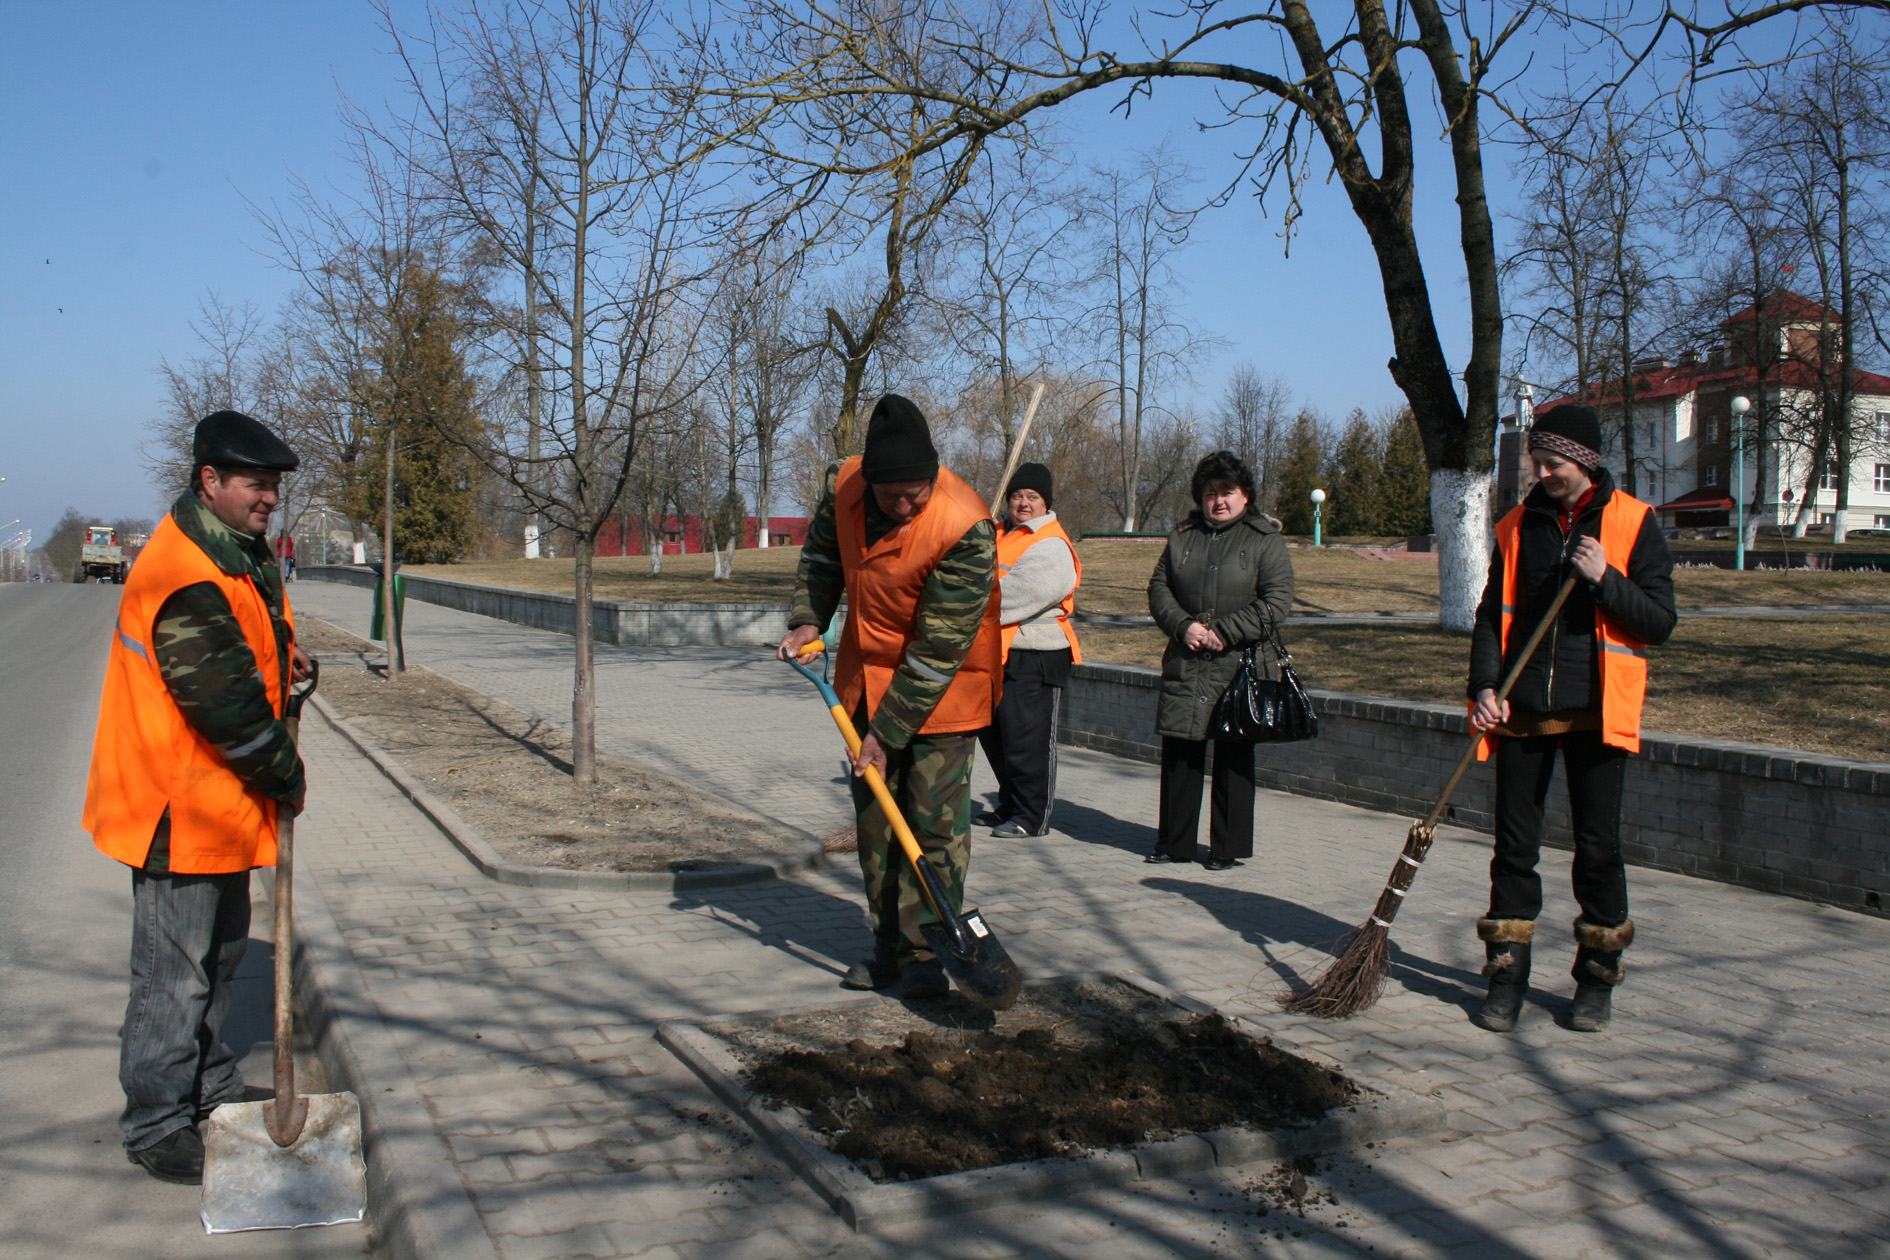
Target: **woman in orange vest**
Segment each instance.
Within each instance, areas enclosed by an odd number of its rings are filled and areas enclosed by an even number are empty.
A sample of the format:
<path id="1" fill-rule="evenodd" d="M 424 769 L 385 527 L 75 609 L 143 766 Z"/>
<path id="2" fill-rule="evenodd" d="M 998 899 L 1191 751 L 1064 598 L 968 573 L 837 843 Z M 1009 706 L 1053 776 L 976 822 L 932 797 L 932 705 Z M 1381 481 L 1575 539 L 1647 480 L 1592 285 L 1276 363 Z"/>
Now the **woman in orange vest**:
<path id="1" fill-rule="evenodd" d="M 120 1122 L 129 1158 L 160 1180 L 194 1185 L 202 1179 L 203 1147 L 197 1124 L 209 1110 L 246 1095 L 235 1057 L 219 1036 L 249 932 L 249 870 L 274 863 L 277 811 L 299 808 L 304 792 L 303 766 L 282 718 L 289 683 L 308 674 L 309 660 L 293 644 L 293 620 L 265 534 L 284 472 L 297 467 L 297 456 L 263 425 L 243 414 L 224 410 L 202 420 L 193 437 L 191 484 L 150 537 L 124 587 L 110 648 L 83 822 L 102 852 L 131 868 L 133 892 L 131 990 L 121 1037 L 120 1079 L 127 1101 Z"/>
<path id="2" fill-rule="evenodd" d="M 1610 1021 L 1612 990 L 1623 980 L 1622 953 L 1633 939 L 1620 834 L 1621 805 L 1628 755 L 1637 751 L 1647 672 L 1645 649 L 1665 642 L 1676 624 L 1671 558 L 1656 517 L 1647 505 L 1617 489 L 1602 461 L 1600 423 L 1592 408 L 1563 405 L 1540 414 L 1529 434 L 1529 449 L 1538 485 L 1496 526 L 1497 546 L 1474 630 L 1468 688 L 1473 729 L 1488 733 L 1479 755 L 1495 755 L 1495 834 L 1490 911 L 1477 925 L 1486 950 L 1489 991 L 1473 1022 L 1496 1032 L 1514 1029 L 1528 985 L 1535 922 L 1543 906 L 1538 861 L 1545 804 L 1558 749 L 1566 772 L 1575 845 L 1572 879 L 1580 914 L 1573 925 L 1577 946 L 1572 1028 L 1600 1032 Z M 1494 697 L 1500 679 L 1571 573 L 1581 579 L 1503 704 Z"/>
<path id="3" fill-rule="evenodd" d="M 998 602 L 1004 670 L 1004 690 L 993 722 L 979 738 L 999 785 L 997 808 L 973 819 L 981 826 L 992 826 L 995 839 L 1047 835 L 1055 793 L 1057 724 L 1061 695 L 1073 664 L 1081 661 L 1080 647 L 1070 619 L 1081 574 L 1080 560 L 1052 508 L 1053 478 L 1048 466 L 1029 462 L 1018 468 L 1004 492 L 1009 521 L 997 541 Z"/>
<path id="4" fill-rule="evenodd" d="M 843 988 L 898 989 L 904 997 L 938 997 L 949 991 L 947 976 L 919 929 L 936 919 L 883 811 L 861 778 L 869 764 L 879 769 L 908 824 L 958 910 L 969 862 L 970 780 L 976 733 L 989 726 L 1002 684 L 997 604 L 991 597 L 996 565 L 995 526 L 977 491 L 940 464 L 926 420 L 910 400 L 891 394 L 881 397 L 869 421 L 862 455 L 828 469 L 827 487 L 808 528 L 801 555 L 789 632 L 779 644 L 782 658 L 796 657 L 831 621 L 844 596 L 848 610 L 836 664 L 835 689 L 863 737 L 852 777 L 859 855 L 875 940 L 873 951 L 845 973 Z"/>

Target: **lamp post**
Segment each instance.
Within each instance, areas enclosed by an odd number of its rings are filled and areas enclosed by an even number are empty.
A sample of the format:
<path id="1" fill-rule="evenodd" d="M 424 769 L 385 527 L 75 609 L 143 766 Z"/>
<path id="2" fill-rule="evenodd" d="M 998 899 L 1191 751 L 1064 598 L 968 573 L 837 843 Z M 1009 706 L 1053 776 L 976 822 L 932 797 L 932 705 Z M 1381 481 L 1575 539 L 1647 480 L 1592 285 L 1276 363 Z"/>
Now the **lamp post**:
<path id="1" fill-rule="evenodd" d="M 1742 395 L 1731 398 L 1730 407 L 1735 435 L 1735 468 L 1733 495 L 1736 512 L 1735 569 L 1742 572 L 1745 567 L 1745 541 L 1744 537 L 1743 482 L 1744 418 L 1751 408 L 1751 401 Z"/>
<path id="2" fill-rule="evenodd" d="M 1315 488 L 1310 493 L 1309 498 L 1313 505 L 1314 515 L 1314 547 L 1322 547 L 1322 533 L 1321 506 L 1327 497 L 1326 493 L 1323 489 Z"/>

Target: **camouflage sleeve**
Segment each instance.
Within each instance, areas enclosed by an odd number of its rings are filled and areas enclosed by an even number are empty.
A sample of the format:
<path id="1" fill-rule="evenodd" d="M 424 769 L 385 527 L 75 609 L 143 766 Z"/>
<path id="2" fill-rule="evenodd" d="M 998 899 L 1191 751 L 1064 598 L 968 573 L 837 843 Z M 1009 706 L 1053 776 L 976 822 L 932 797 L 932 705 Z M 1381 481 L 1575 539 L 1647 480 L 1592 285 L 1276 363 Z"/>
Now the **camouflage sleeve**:
<path id="1" fill-rule="evenodd" d="M 273 712 L 253 653 L 222 592 L 212 583 L 200 583 L 175 592 L 161 606 L 152 637 L 157 663 L 167 687 L 190 726 L 220 753 L 233 772 L 255 791 L 277 800 L 298 801 L 304 792 L 303 768 L 286 726 Z"/>
<path id="2" fill-rule="evenodd" d="M 810 625 L 825 629 L 839 606 L 845 590 L 843 570 L 838 535 L 835 496 L 838 465 L 829 465 L 826 474 L 823 495 L 809 524 L 798 565 L 794 600 L 789 622 L 789 629 Z"/>
<path id="3" fill-rule="evenodd" d="M 991 520 L 976 522 L 940 561 L 921 591 L 910 645 L 869 727 L 884 748 L 904 748 L 923 725 L 966 657 L 978 633 L 996 578 L 996 532 Z"/>

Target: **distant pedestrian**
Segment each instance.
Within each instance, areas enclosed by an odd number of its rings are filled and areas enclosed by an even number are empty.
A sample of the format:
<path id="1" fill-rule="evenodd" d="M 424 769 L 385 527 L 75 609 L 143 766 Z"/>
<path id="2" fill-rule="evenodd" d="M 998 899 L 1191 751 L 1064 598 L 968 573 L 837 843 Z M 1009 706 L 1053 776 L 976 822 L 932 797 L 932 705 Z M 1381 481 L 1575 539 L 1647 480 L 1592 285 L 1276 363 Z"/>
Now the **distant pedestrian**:
<path id="1" fill-rule="evenodd" d="M 1006 489 L 1006 524 L 997 541 L 998 599 L 1004 669 L 1004 690 L 992 723 L 979 738 L 999 784 L 998 808 L 973 820 L 992 829 L 995 839 L 1046 835 L 1055 798 L 1058 720 L 1061 697 L 1072 666 L 1081 659 L 1079 642 L 1070 621 L 1081 576 L 1081 563 L 1053 508 L 1052 470 L 1039 462 L 1020 466 Z"/>
<path id="2" fill-rule="evenodd" d="M 293 535 L 285 529 L 278 534 L 275 547 L 276 556 L 285 581 L 294 580 L 295 550 Z"/>
<path id="3" fill-rule="evenodd" d="M 863 779 L 868 766 L 876 767 L 951 899 L 950 913 L 959 911 L 969 862 L 970 781 L 976 733 L 989 725 L 1002 683 L 996 601 L 992 597 L 996 565 L 996 531 L 988 509 L 976 491 L 941 464 L 920 408 L 898 394 L 880 398 L 869 421 L 862 454 L 830 468 L 801 552 L 789 632 L 778 645 L 781 658 L 795 657 L 827 627 L 844 597 L 848 610 L 833 686 L 862 736 L 852 781 L 860 861 L 875 942 L 873 952 L 848 969 L 841 983 L 852 990 L 899 988 L 904 997 L 939 997 L 950 991 L 946 974 L 920 929 L 938 920 L 883 810 Z"/>
<path id="4" fill-rule="evenodd" d="M 1147 588 L 1151 614 L 1166 637 L 1157 720 L 1162 749 L 1158 844 L 1145 860 L 1151 864 L 1195 860 L 1209 730 L 1219 698 L 1239 670 L 1245 647 L 1262 644 L 1259 656 L 1268 678 L 1277 678 L 1278 656 L 1267 642 L 1267 625 L 1289 615 L 1294 595 L 1294 573 L 1278 524 L 1256 508 L 1252 472 L 1231 452 L 1221 451 L 1204 458 L 1194 471 L 1190 490 L 1197 507 L 1172 530 Z M 1225 870 L 1252 856 L 1254 817 L 1254 751 L 1251 743 L 1214 741 L 1208 870 Z"/>
<path id="5" fill-rule="evenodd" d="M 112 637 L 83 821 L 100 851 L 132 868 L 131 991 L 121 1035 L 120 1080 L 127 1099 L 120 1123 L 129 1157 L 160 1180 L 191 1184 L 201 1181 L 203 1147 L 197 1124 L 212 1108 L 243 1097 L 244 1083 L 221 1033 L 248 938 L 250 869 L 274 864 L 277 812 L 302 807 L 305 770 L 282 718 L 290 682 L 308 676 L 310 660 L 295 644 L 292 616 L 265 533 L 284 472 L 297 467 L 297 456 L 266 427 L 242 413 L 222 410 L 201 421 L 194 434 L 191 482 L 152 535 L 128 577 Z"/>
<path id="6" fill-rule="evenodd" d="M 1468 685 L 1472 727 L 1487 734 L 1478 756 L 1496 755 L 1495 833 L 1490 911 L 1476 926 L 1486 946 L 1488 993 L 1473 1022 L 1496 1032 L 1514 1029 L 1528 985 L 1534 929 L 1544 901 L 1537 867 L 1544 810 L 1558 749 L 1566 772 L 1575 847 L 1571 879 L 1580 914 L 1573 927 L 1577 945 L 1572 1028 L 1600 1032 L 1610 1021 L 1612 991 L 1623 979 L 1622 953 L 1634 939 L 1620 838 L 1621 805 L 1628 754 L 1637 751 L 1647 676 L 1646 648 L 1666 642 L 1676 625 L 1671 555 L 1650 506 L 1617 489 L 1602 462 L 1600 420 L 1591 408 L 1564 405 L 1538 415 L 1528 445 L 1538 484 L 1496 527 L 1496 549 L 1474 630 Z M 1494 698 L 1501 679 L 1571 573 L 1581 578 L 1503 704 Z"/>

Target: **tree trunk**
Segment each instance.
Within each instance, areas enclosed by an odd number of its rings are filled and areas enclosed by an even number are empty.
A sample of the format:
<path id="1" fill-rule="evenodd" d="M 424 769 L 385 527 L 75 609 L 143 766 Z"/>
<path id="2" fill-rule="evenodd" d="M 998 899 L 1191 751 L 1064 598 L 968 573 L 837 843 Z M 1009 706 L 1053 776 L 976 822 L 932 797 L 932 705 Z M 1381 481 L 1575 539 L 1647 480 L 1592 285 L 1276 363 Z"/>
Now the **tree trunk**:
<path id="1" fill-rule="evenodd" d="M 575 580 L 574 621 L 574 676 L 572 713 L 573 777 L 576 782 L 588 784 L 596 781 L 595 752 L 595 697 L 593 608 L 595 536 L 589 531 L 579 530 L 574 539 Z"/>
<path id="2" fill-rule="evenodd" d="M 1440 625 L 1449 632 L 1468 633 L 1474 628 L 1475 615 L 1487 578 L 1490 554 L 1490 478 L 1485 472 L 1443 468 L 1431 472 L 1431 508 L 1433 525 L 1439 544 Z"/>
<path id="3" fill-rule="evenodd" d="M 387 658 L 387 669 L 390 677 L 404 672 L 404 643 L 398 629 L 398 613 L 395 596 L 394 528 L 395 518 L 394 497 L 397 441 L 395 423 L 390 417 L 387 436 L 384 491 L 383 574 L 383 628 Z"/>

